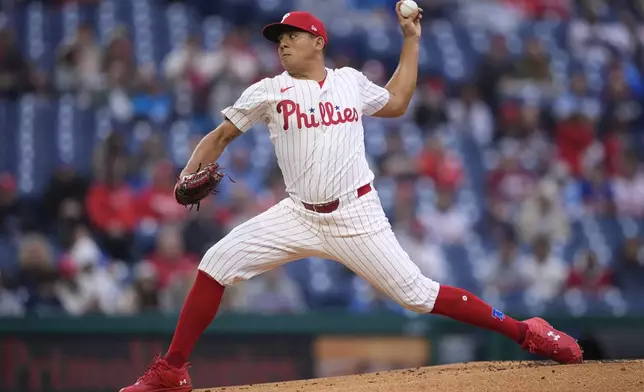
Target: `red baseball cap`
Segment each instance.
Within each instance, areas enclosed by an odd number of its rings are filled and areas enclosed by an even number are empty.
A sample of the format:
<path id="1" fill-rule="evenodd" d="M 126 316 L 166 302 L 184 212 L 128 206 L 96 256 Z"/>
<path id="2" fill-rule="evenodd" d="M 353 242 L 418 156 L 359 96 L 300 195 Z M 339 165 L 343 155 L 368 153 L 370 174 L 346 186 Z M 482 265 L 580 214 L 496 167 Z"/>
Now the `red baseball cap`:
<path id="1" fill-rule="evenodd" d="M 323 38 L 326 45 L 328 42 L 327 34 L 323 23 L 318 19 L 308 12 L 294 11 L 284 15 L 281 22 L 267 25 L 263 28 L 262 33 L 265 38 L 275 43 L 278 43 L 278 36 L 284 31 L 286 27 L 293 27 Z"/>

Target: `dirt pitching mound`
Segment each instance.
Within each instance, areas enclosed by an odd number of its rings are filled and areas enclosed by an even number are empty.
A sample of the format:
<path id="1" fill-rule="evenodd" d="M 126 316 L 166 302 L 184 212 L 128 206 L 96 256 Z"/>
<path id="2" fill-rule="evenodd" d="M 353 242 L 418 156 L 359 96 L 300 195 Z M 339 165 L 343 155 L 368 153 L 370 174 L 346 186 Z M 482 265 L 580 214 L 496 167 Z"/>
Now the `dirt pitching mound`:
<path id="1" fill-rule="evenodd" d="M 552 362 L 481 362 L 429 367 L 359 375 L 353 376 L 233 387 L 202 389 L 194 392 L 318 392 L 360 392 L 364 391 L 401 392 L 495 392 L 503 391 L 534 392 L 559 392 L 582 391 L 613 392 L 644 392 L 644 360 L 639 361 L 589 361 L 579 365 L 559 365 Z"/>

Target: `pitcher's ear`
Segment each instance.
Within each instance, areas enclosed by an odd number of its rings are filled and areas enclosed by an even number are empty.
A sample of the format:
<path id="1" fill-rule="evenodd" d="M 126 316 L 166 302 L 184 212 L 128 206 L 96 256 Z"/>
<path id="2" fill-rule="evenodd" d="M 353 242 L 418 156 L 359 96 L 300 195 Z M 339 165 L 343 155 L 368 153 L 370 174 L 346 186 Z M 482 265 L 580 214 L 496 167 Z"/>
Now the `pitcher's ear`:
<path id="1" fill-rule="evenodd" d="M 316 37 L 316 47 L 317 47 L 322 50 L 324 50 L 326 45 L 324 39 L 321 37 Z"/>

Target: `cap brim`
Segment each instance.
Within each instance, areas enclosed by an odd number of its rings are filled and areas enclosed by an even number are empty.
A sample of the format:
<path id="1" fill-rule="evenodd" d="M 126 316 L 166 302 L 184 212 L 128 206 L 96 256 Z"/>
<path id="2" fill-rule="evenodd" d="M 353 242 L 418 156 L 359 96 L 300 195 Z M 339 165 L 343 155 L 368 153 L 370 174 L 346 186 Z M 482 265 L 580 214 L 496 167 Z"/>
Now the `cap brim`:
<path id="1" fill-rule="evenodd" d="M 298 27 L 283 23 L 273 23 L 264 27 L 262 31 L 262 35 L 268 40 L 277 44 L 279 41 L 279 35 L 285 31 L 292 30 L 305 31 Z"/>

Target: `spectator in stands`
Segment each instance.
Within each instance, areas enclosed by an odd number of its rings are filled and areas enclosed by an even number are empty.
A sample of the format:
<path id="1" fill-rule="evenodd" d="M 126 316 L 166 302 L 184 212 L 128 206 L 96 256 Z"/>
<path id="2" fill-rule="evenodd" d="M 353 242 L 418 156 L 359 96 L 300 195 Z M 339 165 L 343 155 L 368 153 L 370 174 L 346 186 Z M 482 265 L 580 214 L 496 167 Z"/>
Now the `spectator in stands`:
<path id="1" fill-rule="evenodd" d="M 242 283 L 231 287 L 230 297 L 227 302 L 231 310 L 244 313 L 248 312 L 266 314 L 293 313 L 299 313 L 305 311 L 307 308 L 300 286 L 286 274 L 284 268 L 276 268 L 248 281 Z"/>
<path id="2" fill-rule="evenodd" d="M 252 82 L 257 78 L 259 70 L 256 53 L 253 45 L 251 45 L 252 34 L 248 29 L 238 28 L 230 31 L 222 43 L 221 51 L 226 60 L 226 65 L 223 77 L 227 80 L 233 79 L 239 83 L 247 84 Z"/>
<path id="3" fill-rule="evenodd" d="M 197 275 L 197 268 L 191 268 L 193 269 L 181 274 L 176 274 L 169 280 L 168 284 L 160 293 L 160 306 L 162 311 L 168 313 L 176 313 L 180 311 L 195 280 Z"/>
<path id="4" fill-rule="evenodd" d="M 581 198 L 583 203 L 584 209 L 588 214 L 611 215 L 615 212 L 614 193 L 610 179 L 606 175 L 606 171 L 603 164 L 594 164 L 588 169 L 586 174 L 581 180 L 579 184 Z"/>
<path id="5" fill-rule="evenodd" d="M 459 99 L 450 100 L 447 104 L 447 113 L 450 123 L 457 132 L 473 137 L 481 146 L 485 146 L 492 140 L 494 124 L 491 110 L 486 103 L 479 98 L 479 93 L 475 84 L 466 84 L 461 87 Z"/>
<path id="6" fill-rule="evenodd" d="M 128 151 L 124 135 L 121 132 L 111 131 L 103 141 L 96 146 L 92 159 L 92 173 L 94 178 L 102 178 L 108 170 L 108 169 L 117 160 L 125 163 L 126 176 L 131 169 L 137 170 L 146 169 L 139 162 L 131 158 Z"/>
<path id="7" fill-rule="evenodd" d="M 34 86 L 32 81 L 31 68 L 16 45 L 14 39 L 14 35 L 10 28 L 0 26 L 0 99 L 9 99 L 14 100 L 20 98 L 21 95 L 32 90 Z"/>
<path id="8" fill-rule="evenodd" d="M 234 188 L 231 188 L 230 195 L 227 202 L 224 225 L 224 230 L 228 232 L 238 225 L 254 216 L 258 211 L 258 206 L 255 201 L 255 197 L 251 192 L 249 188 L 242 183 L 236 183 Z"/>
<path id="9" fill-rule="evenodd" d="M 621 120 L 617 117 L 614 117 L 611 121 L 610 126 L 606 129 L 602 129 L 603 133 L 602 142 L 603 151 L 602 152 L 603 161 L 607 175 L 613 177 L 619 173 L 624 153 L 632 146 L 633 139 L 629 130 L 629 124 L 626 122 Z"/>
<path id="10" fill-rule="evenodd" d="M 532 243 L 539 235 L 548 235 L 551 241 L 561 244 L 566 244 L 568 240 L 570 232 L 570 223 L 563 207 L 559 192 L 559 188 L 556 182 L 546 177 L 539 183 L 535 193 L 524 202 L 518 215 L 517 224 L 523 242 Z"/>
<path id="11" fill-rule="evenodd" d="M 555 141 L 556 145 L 558 158 L 564 162 L 568 167 L 572 176 L 579 177 L 582 173 L 584 156 L 588 149 L 593 143 L 595 139 L 595 132 L 594 125 L 591 119 L 581 113 L 573 113 L 571 116 L 559 122 L 556 127 Z"/>
<path id="12" fill-rule="evenodd" d="M 637 218 L 644 218 L 644 170 L 635 151 L 629 150 L 623 156 L 621 171 L 614 180 L 613 185 L 614 196 L 618 214 L 621 216 L 627 216 Z"/>
<path id="13" fill-rule="evenodd" d="M 561 294 L 563 288 L 566 280 L 568 271 L 565 263 L 559 257 L 552 253 L 550 242 L 547 235 L 540 235 L 534 240 L 532 246 L 532 254 L 525 256 L 521 263 L 524 278 L 527 283 L 527 294 L 534 299 L 538 301 L 547 301 L 552 299 Z"/>
<path id="14" fill-rule="evenodd" d="M 226 166 L 226 173 L 234 182 L 226 180 L 222 182 L 218 188 L 220 192 L 217 197 L 221 200 L 227 200 L 231 192 L 241 184 L 250 192 L 254 194 L 258 193 L 264 182 L 263 173 L 254 166 L 252 160 L 252 149 L 240 146 L 232 146 L 229 152 L 230 161 Z"/>
<path id="15" fill-rule="evenodd" d="M 105 99 L 114 119 L 124 123 L 132 119 L 133 109 L 130 100 L 129 95 L 136 79 L 137 71 L 132 48 L 132 43 L 129 38 L 127 32 L 124 28 L 120 27 L 115 30 L 107 47 L 103 59 L 102 70 L 105 75 L 106 81 Z"/>
<path id="16" fill-rule="evenodd" d="M 63 242 L 63 246 L 67 247 L 70 243 L 72 235 L 77 225 L 86 221 L 86 215 L 84 203 L 89 186 L 87 179 L 76 172 L 72 166 L 64 165 L 59 167 L 53 172 L 42 198 L 43 213 L 42 218 L 43 223 L 57 232 L 59 239 Z"/>
<path id="17" fill-rule="evenodd" d="M 79 27 L 75 37 L 71 42 L 65 44 L 60 48 L 58 61 L 56 69 L 55 84 L 57 89 L 62 92 L 74 91 L 93 92 L 100 90 L 103 86 L 103 82 L 101 70 L 101 63 L 102 51 L 99 45 L 95 42 L 93 29 L 90 25 L 84 24 Z"/>
<path id="18" fill-rule="evenodd" d="M 513 82 L 504 84 L 506 92 L 513 92 L 518 93 L 524 86 L 528 85 L 537 87 L 541 93 L 543 97 L 548 98 L 554 95 L 554 89 L 553 78 L 550 71 L 550 58 L 539 38 L 535 37 L 530 37 L 525 42 L 523 58 L 514 64 L 513 70 L 510 77 Z"/>
<path id="19" fill-rule="evenodd" d="M 160 289 L 166 288 L 170 281 L 176 276 L 188 273 L 196 269 L 199 260 L 198 256 L 185 252 L 181 230 L 177 227 L 172 225 L 166 225 L 161 228 L 157 237 L 157 245 L 155 251 L 145 258 L 155 269 L 158 283 Z"/>
<path id="20" fill-rule="evenodd" d="M 600 264 L 595 253 L 596 252 L 586 249 L 578 251 L 566 282 L 566 290 L 578 290 L 588 294 L 600 294 L 612 287 L 612 272 Z"/>
<path id="21" fill-rule="evenodd" d="M 568 34 L 568 43 L 574 56 L 581 59 L 588 59 L 592 58 L 601 65 L 605 65 L 610 61 L 611 55 L 611 48 L 615 48 L 618 52 L 626 53 L 631 46 L 631 38 L 628 31 L 623 24 L 617 23 L 602 23 L 602 19 L 606 12 L 610 12 L 610 8 L 605 6 L 597 6 L 594 1 L 581 1 L 579 5 L 579 17 L 572 20 Z"/>
<path id="22" fill-rule="evenodd" d="M 413 160 L 410 156 L 405 147 L 404 142 L 399 132 L 395 131 L 389 131 L 386 136 L 387 143 L 386 144 L 387 147 L 385 152 L 381 157 L 381 162 L 380 171 L 383 176 L 398 178 L 401 177 L 407 177 L 415 175 Z"/>
<path id="23" fill-rule="evenodd" d="M 586 76 L 583 70 L 575 70 L 570 79 L 570 87 L 567 91 L 555 99 L 552 109 L 555 118 L 563 120 L 567 118 L 573 113 L 583 113 L 590 118 L 594 120 L 600 116 L 602 108 L 599 100 L 597 96 L 589 90 Z"/>
<path id="24" fill-rule="evenodd" d="M 158 225 L 166 223 L 176 223 L 186 217 L 188 210 L 176 202 L 174 194 L 174 188 L 176 179 L 172 162 L 165 160 L 157 163 L 153 171 L 151 184 L 140 191 L 138 198 L 138 209 L 142 225 L 149 225 L 156 228 Z"/>
<path id="25" fill-rule="evenodd" d="M 174 49 L 164 60 L 164 72 L 167 79 L 176 83 L 188 81 L 193 89 L 198 90 L 208 85 L 211 80 L 223 65 L 216 53 L 204 50 L 202 41 L 199 35 L 194 34 L 189 36 L 183 45 Z"/>
<path id="26" fill-rule="evenodd" d="M 217 52 L 224 65 L 216 75 L 217 81 L 210 92 L 210 99 L 202 102 L 208 102 L 211 108 L 218 108 L 225 107 L 233 103 L 237 96 L 238 92 L 249 84 L 257 80 L 260 71 L 260 67 L 257 54 L 251 42 L 251 36 L 247 30 L 243 29 L 232 29 L 224 39 L 222 46 Z M 218 110 L 211 114 L 219 115 Z"/>
<path id="27" fill-rule="evenodd" d="M 99 237 L 99 242 L 111 257 L 125 261 L 131 261 L 131 249 L 133 237 L 133 232 L 139 221 L 139 214 L 134 191 L 125 181 L 126 163 L 121 159 L 117 159 L 108 166 L 104 176 L 90 187 L 86 201 L 89 219 Z"/>
<path id="28" fill-rule="evenodd" d="M 135 119 L 139 119 L 148 120 L 157 124 L 161 124 L 165 122 L 171 117 L 173 100 L 165 85 L 165 80 L 159 78 L 154 63 L 144 65 L 139 68 L 136 80 L 131 93 L 131 100 L 132 114 Z"/>
<path id="29" fill-rule="evenodd" d="M 638 100 L 644 97 L 644 82 L 642 79 L 642 70 L 638 70 L 635 64 L 629 59 L 615 55 L 611 60 L 607 67 L 608 79 L 613 77 L 618 78 L 623 78 L 628 88 L 623 92 L 628 92 L 628 95 L 631 100 Z M 634 104 L 641 110 L 641 106 L 636 102 L 631 102 Z M 641 116 L 641 113 L 632 113 L 637 117 Z"/>
<path id="30" fill-rule="evenodd" d="M 123 77 L 124 83 L 124 87 L 128 88 L 132 86 L 136 73 L 136 66 L 132 44 L 126 28 L 122 26 L 119 26 L 113 31 L 103 57 L 102 70 L 109 77 L 118 75 Z M 115 73 L 116 68 L 120 71 Z"/>
<path id="31" fill-rule="evenodd" d="M 135 265 L 133 269 L 133 284 L 125 289 L 118 300 L 118 312 L 121 314 L 131 314 L 155 312 L 159 310 L 160 304 L 159 282 L 156 269 L 150 262 L 142 261 Z"/>
<path id="32" fill-rule="evenodd" d="M 403 178 L 398 181 L 394 189 L 393 199 L 392 203 L 387 212 L 387 216 L 391 217 L 394 227 L 399 224 L 403 225 L 417 218 L 418 195 L 416 194 L 415 183 L 414 181 L 408 178 Z"/>
<path id="33" fill-rule="evenodd" d="M 403 248 L 414 262 L 417 264 L 423 275 L 430 276 L 438 281 L 444 281 L 447 277 L 447 263 L 443 254 L 438 244 L 429 237 L 427 231 L 419 221 L 415 220 L 410 220 L 396 226 L 395 233 L 396 237 Z"/>
<path id="34" fill-rule="evenodd" d="M 422 129 L 425 134 L 429 133 L 433 133 L 448 122 L 447 116 L 445 110 L 445 98 L 444 83 L 439 79 L 430 79 L 425 84 L 420 86 L 420 90 L 418 93 L 418 103 L 414 111 L 414 121 Z"/>
<path id="35" fill-rule="evenodd" d="M 24 306 L 22 302 L 14 291 L 9 289 L 10 283 L 6 273 L 4 273 L 0 269 L 0 317 L 15 317 L 24 315 L 25 311 Z"/>
<path id="36" fill-rule="evenodd" d="M 545 172 L 550 164 L 552 159 L 552 148 L 548 133 L 543 123 L 541 109 L 535 103 L 525 103 L 521 109 L 521 123 L 519 128 L 519 132 L 516 136 L 519 143 L 520 154 L 522 165 L 541 174 Z"/>
<path id="37" fill-rule="evenodd" d="M 223 222 L 225 222 L 225 218 L 217 219 L 216 212 L 213 204 L 214 200 L 204 200 L 201 204 L 199 210 L 190 212 L 184 224 L 183 237 L 186 252 L 195 255 L 203 255 L 213 245 L 223 238 L 225 234 Z"/>
<path id="38" fill-rule="evenodd" d="M 529 170 L 540 174 L 544 172 L 551 160 L 551 146 L 546 133 L 542 126 L 539 107 L 532 103 L 526 102 L 519 106 L 509 105 L 505 107 L 507 116 L 499 129 L 500 133 L 497 136 L 497 145 L 501 150 L 506 149 L 516 149 L 521 166 Z"/>
<path id="39" fill-rule="evenodd" d="M 160 164 L 167 161 L 170 154 L 167 150 L 164 144 L 166 142 L 162 131 L 150 127 L 150 133 L 144 138 L 139 147 L 133 154 L 131 159 L 134 172 L 142 176 L 141 180 L 145 183 L 150 181 L 154 182 L 155 174 Z M 146 122 L 144 126 L 150 125 Z M 192 145 L 190 151 L 195 147 Z"/>
<path id="40" fill-rule="evenodd" d="M 267 210 L 288 196 L 286 192 L 283 178 L 281 174 L 278 170 L 272 170 L 267 176 L 266 182 L 267 186 L 265 190 L 264 190 L 258 195 L 257 200 L 260 209 L 263 211 Z"/>
<path id="41" fill-rule="evenodd" d="M 639 74 L 631 77 L 636 79 L 631 81 L 631 86 L 627 77 L 625 67 L 618 58 L 607 67 L 603 93 L 604 105 L 604 109 L 600 128 L 605 129 L 612 125 L 612 121 L 616 119 L 629 125 L 629 128 L 638 124 L 644 114 L 644 109 L 642 105 L 642 91 L 644 88 Z"/>
<path id="42" fill-rule="evenodd" d="M 20 242 L 19 255 L 19 273 L 17 282 L 19 289 L 18 293 L 25 306 L 28 313 L 33 313 L 41 315 L 56 313 L 63 311 L 60 299 L 56 292 L 55 288 L 58 277 L 59 277 L 55 267 L 54 253 L 52 247 L 42 235 L 32 233 L 24 235 Z"/>
<path id="43" fill-rule="evenodd" d="M 525 279 L 522 265 L 520 264 L 519 245 L 516 233 L 511 230 L 504 230 L 499 237 L 498 250 L 493 253 L 490 258 L 483 279 L 487 289 L 502 295 L 510 295 L 521 292 L 527 287 L 528 283 Z"/>
<path id="44" fill-rule="evenodd" d="M 426 212 L 420 212 L 419 218 L 433 239 L 444 244 L 459 244 L 464 242 L 467 238 L 470 229 L 473 223 L 464 209 L 455 202 L 455 192 L 451 190 L 439 188 L 436 193 L 436 203 L 435 207 Z"/>
<path id="45" fill-rule="evenodd" d="M 192 34 L 182 46 L 176 48 L 165 57 L 163 67 L 165 76 L 167 80 L 174 84 L 175 89 L 180 89 L 186 86 L 190 92 L 191 98 L 191 104 L 198 107 L 192 108 L 199 113 L 204 110 L 204 102 L 208 102 L 208 96 L 213 79 L 222 72 L 226 60 L 222 52 L 212 52 L 204 50 L 200 35 Z"/>
<path id="46" fill-rule="evenodd" d="M 490 46 L 488 51 L 483 58 L 478 67 L 477 73 L 475 78 L 477 82 L 478 88 L 484 101 L 489 105 L 493 114 L 496 116 L 500 113 L 501 96 L 503 84 L 512 69 L 512 62 L 507 47 L 504 35 L 494 35 L 490 41 Z"/>
<path id="47" fill-rule="evenodd" d="M 0 236 L 4 236 L 17 235 L 22 228 L 21 221 L 21 210 L 17 193 L 15 179 L 10 173 L 6 172 L 4 173 L 0 173 Z"/>
<path id="48" fill-rule="evenodd" d="M 117 314 L 117 301 L 120 294 L 120 288 L 115 276 L 116 268 L 106 263 L 100 249 L 96 243 L 90 236 L 90 232 L 83 227 L 79 227 L 75 232 L 74 242 L 70 249 L 62 258 L 60 265 L 61 274 L 63 278 L 58 284 L 56 290 L 65 311 L 72 315 L 81 315 L 91 313 Z"/>
<path id="49" fill-rule="evenodd" d="M 457 156 L 451 151 L 445 148 L 441 138 L 438 134 L 431 134 L 427 136 L 425 147 L 421 151 L 418 157 L 418 171 L 420 175 L 430 177 L 434 182 L 435 187 L 456 190 L 460 188 L 464 176 L 462 164 Z"/>
<path id="50" fill-rule="evenodd" d="M 644 294 L 644 241 L 638 237 L 633 237 L 627 239 L 624 243 L 620 252 L 616 254 L 617 259 L 614 266 L 615 272 L 614 278 L 616 286 L 625 294 L 631 295 L 636 301 L 641 301 Z"/>
<path id="51" fill-rule="evenodd" d="M 518 149 L 516 146 L 508 145 L 500 152 L 500 161 L 497 167 L 490 171 L 486 180 L 486 194 L 488 210 L 493 221 L 511 223 L 514 215 L 521 205 L 533 192 L 536 187 L 537 178 L 535 174 L 521 166 L 519 160 Z"/>
<path id="52" fill-rule="evenodd" d="M 558 17 L 565 18 L 569 16 L 571 5 L 571 1 L 551 0 L 504 0 L 504 2 L 513 6 L 521 10 L 524 15 L 528 18 L 538 20 L 543 18 L 552 17 L 552 15 L 557 15 Z"/>

